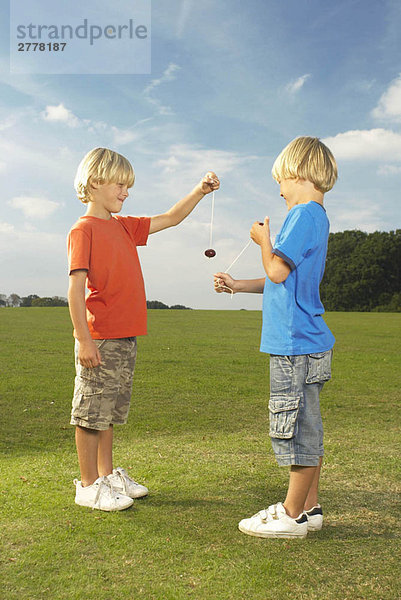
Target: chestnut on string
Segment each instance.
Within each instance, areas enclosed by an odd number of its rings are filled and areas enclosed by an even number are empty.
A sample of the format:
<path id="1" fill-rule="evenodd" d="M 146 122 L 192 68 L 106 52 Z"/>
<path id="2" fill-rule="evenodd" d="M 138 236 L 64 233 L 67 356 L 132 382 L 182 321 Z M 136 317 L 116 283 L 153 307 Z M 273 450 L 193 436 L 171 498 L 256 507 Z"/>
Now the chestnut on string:
<path id="1" fill-rule="evenodd" d="M 205 252 L 204 253 L 206 257 L 211 258 L 215 257 L 216 255 L 216 251 L 213 249 L 212 248 L 205 250 Z"/>

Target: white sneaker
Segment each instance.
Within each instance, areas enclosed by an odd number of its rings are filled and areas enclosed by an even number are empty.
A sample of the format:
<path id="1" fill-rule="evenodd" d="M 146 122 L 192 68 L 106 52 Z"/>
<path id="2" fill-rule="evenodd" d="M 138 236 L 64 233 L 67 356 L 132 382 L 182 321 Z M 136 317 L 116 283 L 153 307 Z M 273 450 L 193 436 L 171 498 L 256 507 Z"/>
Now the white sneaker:
<path id="1" fill-rule="evenodd" d="M 108 475 L 108 479 L 113 487 L 113 489 L 131 498 L 138 498 L 146 496 L 148 494 L 149 490 L 144 486 L 131 479 L 125 469 L 119 467 L 114 469 L 112 474 Z"/>
<path id="2" fill-rule="evenodd" d="M 115 490 L 113 488 L 107 477 L 103 476 L 98 478 L 92 485 L 84 487 L 82 486 L 81 482 L 76 479 L 74 481 L 76 488 L 75 504 L 105 511 L 116 511 L 123 510 L 129 507 L 133 504 L 133 500 L 125 495 L 120 494 Z"/>
<path id="3" fill-rule="evenodd" d="M 320 504 L 318 504 L 307 511 L 304 511 L 307 517 L 308 521 L 308 531 L 318 531 L 322 529 L 323 521 L 323 513 Z"/>
<path id="4" fill-rule="evenodd" d="M 302 513 L 295 519 L 288 516 L 282 503 L 278 503 L 267 508 L 259 512 L 250 518 L 242 520 L 239 524 L 240 531 L 249 535 L 265 538 L 305 538 L 308 530 L 308 524 L 306 515 Z"/>

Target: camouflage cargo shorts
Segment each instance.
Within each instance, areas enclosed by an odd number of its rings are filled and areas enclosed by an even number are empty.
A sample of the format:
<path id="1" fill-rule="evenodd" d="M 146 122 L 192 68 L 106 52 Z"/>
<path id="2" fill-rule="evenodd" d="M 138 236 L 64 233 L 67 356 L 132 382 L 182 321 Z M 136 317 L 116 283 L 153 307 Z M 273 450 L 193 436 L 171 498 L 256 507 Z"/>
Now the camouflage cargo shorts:
<path id="1" fill-rule="evenodd" d="M 136 337 L 117 339 L 94 340 L 100 352 L 102 364 L 94 368 L 83 367 L 78 361 L 79 343 L 76 339 L 75 348 L 75 357 L 76 375 L 70 424 L 96 430 L 106 430 L 112 425 L 126 423 L 128 416 L 132 389 L 132 385 L 137 349 L 137 342 Z"/>

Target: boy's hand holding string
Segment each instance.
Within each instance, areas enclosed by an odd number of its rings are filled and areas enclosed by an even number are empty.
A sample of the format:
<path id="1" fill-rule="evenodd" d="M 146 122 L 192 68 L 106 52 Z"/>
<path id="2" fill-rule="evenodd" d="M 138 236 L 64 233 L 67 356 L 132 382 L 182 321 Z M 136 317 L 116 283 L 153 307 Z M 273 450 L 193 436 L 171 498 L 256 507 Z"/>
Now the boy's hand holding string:
<path id="1" fill-rule="evenodd" d="M 290 272 L 290 267 L 284 260 L 272 252 L 273 248 L 271 243 L 270 232 L 269 217 L 266 217 L 263 223 L 256 221 L 253 225 L 250 231 L 250 236 L 253 241 L 261 247 L 263 265 L 266 273 L 270 280 L 276 283 L 282 283 L 288 276 Z M 265 278 L 250 280 L 235 280 L 227 273 L 218 272 L 214 276 L 214 287 L 216 292 L 220 293 L 224 292 L 233 294 L 238 292 L 257 293 L 263 293 Z"/>

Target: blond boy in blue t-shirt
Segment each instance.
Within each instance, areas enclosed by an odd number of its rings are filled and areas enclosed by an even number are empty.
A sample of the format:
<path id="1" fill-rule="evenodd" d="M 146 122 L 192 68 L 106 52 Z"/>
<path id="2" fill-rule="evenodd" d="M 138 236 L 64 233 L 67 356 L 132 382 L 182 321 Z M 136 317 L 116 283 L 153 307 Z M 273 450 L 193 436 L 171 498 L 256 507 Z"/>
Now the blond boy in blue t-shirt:
<path id="1" fill-rule="evenodd" d="M 285 501 L 274 504 L 239 523 L 239 529 L 244 533 L 262 538 L 281 537 L 305 537 L 309 531 L 316 531 L 322 527 L 323 513 L 318 501 L 318 486 L 323 454 L 323 430 L 318 396 L 324 384 L 331 376 L 331 356 L 335 339 L 322 317 L 324 309 L 319 296 L 319 285 L 323 276 L 327 250 L 329 223 L 323 204 L 324 194 L 333 187 L 337 178 L 337 167 L 332 152 L 317 138 L 301 137 L 292 141 L 276 159 L 272 172 L 273 176 L 280 185 L 280 194 L 285 200 L 289 212 L 273 246 L 270 240 L 269 217 L 265 218 L 264 223 L 255 222 L 250 232 L 251 238 L 261 247 L 262 261 L 267 277 L 254 280 L 235 280 L 226 273 L 216 273 L 215 278 L 215 291 L 263 293 L 263 318 L 261 351 L 270 354 L 270 399 L 269 403 L 270 433 L 273 448 L 278 464 L 290 466 L 290 481 Z"/>

